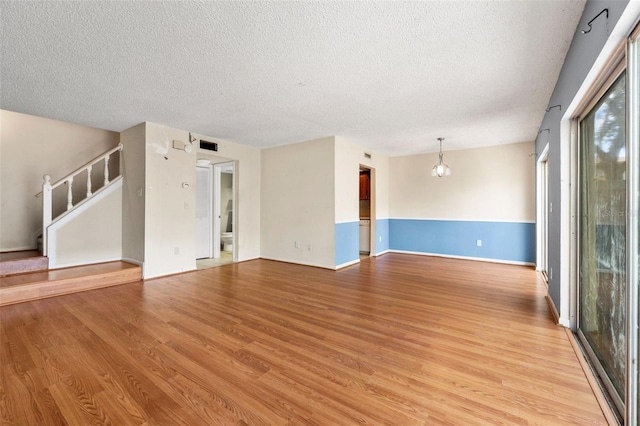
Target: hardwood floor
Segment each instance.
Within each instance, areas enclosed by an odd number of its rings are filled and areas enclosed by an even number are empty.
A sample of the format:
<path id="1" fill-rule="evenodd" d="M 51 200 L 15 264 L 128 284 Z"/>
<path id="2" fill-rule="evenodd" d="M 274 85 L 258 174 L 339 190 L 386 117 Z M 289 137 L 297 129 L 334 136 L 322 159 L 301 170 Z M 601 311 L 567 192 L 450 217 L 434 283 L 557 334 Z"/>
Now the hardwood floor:
<path id="1" fill-rule="evenodd" d="M 264 260 L 245 262 L 170 277 L 2 307 L 0 311 L 1 366 L 0 409 L 2 424 L 234 425 L 338 425 L 361 424 L 390 425 L 601 425 L 606 423 L 563 329 L 553 324 L 544 297 L 544 286 L 532 268 L 408 255 L 389 254 L 337 272 Z"/>

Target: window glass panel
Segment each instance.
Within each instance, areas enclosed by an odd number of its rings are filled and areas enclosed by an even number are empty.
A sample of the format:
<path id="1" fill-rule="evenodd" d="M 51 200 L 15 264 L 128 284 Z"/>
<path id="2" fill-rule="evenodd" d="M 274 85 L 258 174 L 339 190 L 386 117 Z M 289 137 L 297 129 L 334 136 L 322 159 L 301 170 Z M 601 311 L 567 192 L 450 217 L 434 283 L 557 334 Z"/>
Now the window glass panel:
<path id="1" fill-rule="evenodd" d="M 624 73 L 581 122 L 580 163 L 580 255 L 579 328 L 595 356 L 594 362 L 599 365 L 618 395 L 624 400 L 626 354 L 625 322 L 626 298 L 626 185 L 625 79 Z"/>

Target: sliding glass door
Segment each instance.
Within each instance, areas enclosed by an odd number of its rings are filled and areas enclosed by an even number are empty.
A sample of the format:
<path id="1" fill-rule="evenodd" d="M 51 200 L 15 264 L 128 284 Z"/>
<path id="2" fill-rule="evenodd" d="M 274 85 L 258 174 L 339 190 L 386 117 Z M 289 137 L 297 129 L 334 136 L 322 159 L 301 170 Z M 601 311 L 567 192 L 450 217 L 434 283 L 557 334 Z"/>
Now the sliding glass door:
<path id="1" fill-rule="evenodd" d="M 627 349 L 626 326 L 626 239 L 627 200 L 626 163 L 627 159 L 626 136 L 626 78 L 623 72 L 580 121 L 580 154 L 579 161 L 580 179 L 579 198 L 580 217 L 578 312 L 578 333 L 599 375 L 620 412 L 624 412 Z"/>

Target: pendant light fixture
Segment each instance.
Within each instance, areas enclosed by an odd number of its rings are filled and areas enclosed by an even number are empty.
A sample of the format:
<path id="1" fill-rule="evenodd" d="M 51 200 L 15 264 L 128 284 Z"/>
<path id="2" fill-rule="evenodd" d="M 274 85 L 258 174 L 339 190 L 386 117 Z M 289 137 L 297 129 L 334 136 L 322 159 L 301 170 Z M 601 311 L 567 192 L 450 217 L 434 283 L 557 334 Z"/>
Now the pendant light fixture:
<path id="1" fill-rule="evenodd" d="M 441 137 L 442 138 L 438 138 L 440 144 L 439 157 L 438 163 L 432 169 L 431 176 L 435 177 L 451 176 L 451 170 L 449 166 L 443 161 L 442 142 L 445 139 Z"/>

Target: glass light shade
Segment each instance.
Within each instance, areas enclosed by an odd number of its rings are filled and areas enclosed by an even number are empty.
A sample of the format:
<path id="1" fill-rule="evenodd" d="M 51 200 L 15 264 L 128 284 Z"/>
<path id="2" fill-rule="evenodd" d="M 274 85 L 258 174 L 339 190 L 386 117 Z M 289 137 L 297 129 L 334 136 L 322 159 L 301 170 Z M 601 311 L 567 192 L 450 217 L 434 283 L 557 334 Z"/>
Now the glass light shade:
<path id="1" fill-rule="evenodd" d="M 451 175 L 451 171 L 450 167 L 443 163 L 442 164 L 438 164 L 433 167 L 431 174 L 434 177 L 438 177 L 449 176 Z"/>
<path id="2" fill-rule="evenodd" d="M 440 148 L 438 156 L 438 162 L 433 168 L 431 174 L 434 177 L 438 176 L 436 177 L 451 176 L 451 170 L 447 164 L 443 162 L 442 142 L 445 138 L 437 138 L 440 143 Z"/>

